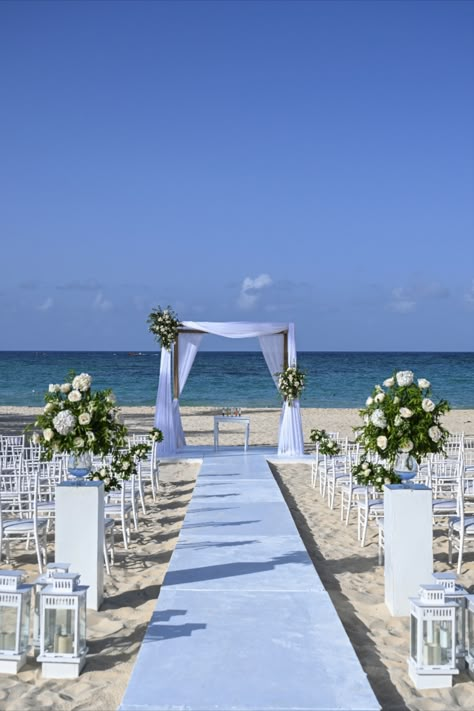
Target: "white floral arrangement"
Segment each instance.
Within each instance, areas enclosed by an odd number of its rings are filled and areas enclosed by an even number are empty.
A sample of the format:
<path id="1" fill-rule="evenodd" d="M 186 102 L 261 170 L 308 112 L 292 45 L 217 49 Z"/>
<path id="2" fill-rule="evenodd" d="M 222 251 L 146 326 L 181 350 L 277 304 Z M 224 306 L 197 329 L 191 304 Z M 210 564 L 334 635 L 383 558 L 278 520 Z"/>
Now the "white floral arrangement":
<path id="1" fill-rule="evenodd" d="M 159 306 L 152 310 L 148 317 L 147 322 L 149 325 L 149 330 L 159 342 L 162 348 L 169 350 L 176 341 L 178 336 L 178 330 L 181 324 L 176 314 L 170 306 L 164 309 Z"/>
<path id="2" fill-rule="evenodd" d="M 119 420 L 115 397 L 111 390 L 91 392 L 92 377 L 84 372 L 77 376 L 72 372 L 68 381 L 61 384 L 50 384 L 45 397 L 45 405 L 42 413 L 37 418 L 34 427 L 39 428 L 40 432 L 34 432 L 32 439 L 33 443 L 40 445 L 43 459 L 50 460 L 57 453 L 81 454 L 88 453 L 104 456 L 125 445 L 127 429 Z"/>
<path id="3" fill-rule="evenodd" d="M 304 372 L 299 369 L 296 365 L 288 366 L 283 372 L 275 374 L 278 376 L 278 388 L 281 395 L 286 402 L 291 406 L 293 401 L 299 399 L 300 396 L 305 386 L 305 382 L 306 376 Z"/>
<path id="4" fill-rule="evenodd" d="M 129 480 L 133 474 L 137 474 L 137 462 L 146 458 L 152 446 L 145 443 L 139 443 L 131 446 L 128 450 L 118 450 L 113 454 L 111 463 L 103 465 L 89 475 L 88 479 L 94 481 L 103 481 L 105 492 L 116 490 L 120 490 L 123 482 Z"/>
<path id="5" fill-rule="evenodd" d="M 383 386 L 376 385 L 372 394 L 368 397 L 364 408 L 359 411 L 364 423 L 357 429 L 357 440 L 366 452 L 376 452 L 388 465 L 388 469 L 393 469 L 398 456 L 403 454 L 419 463 L 423 457 L 430 453 L 442 452 L 449 433 L 440 423 L 440 417 L 451 409 L 446 399 L 436 403 L 432 398 L 430 382 L 423 377 L 415 381 L 414 373 L 408 370 L 396 372 L 383 382 Z"/>
<path id="6" fill-rule="evenodd" d="M 400 483 L 401 479 L 395 472 L 393 467 L 378 463 L 371 462 L 364 458 L 359 464 L 352 468 L 352 472 L 358 484 L 362 486 L 372 486 L 378 491 L 382 491 L 384 484 L 395 484 Z"/>
<path id="7" fill-rule="evenodd" d="M 340 454 L 340 448 L 336 441 L 330 437 L 324 429 L 319 430 L 317 429 L 312 429 L 310 433 L 310 441 L 318 444 L 319 454 L 333 456 Z"/>

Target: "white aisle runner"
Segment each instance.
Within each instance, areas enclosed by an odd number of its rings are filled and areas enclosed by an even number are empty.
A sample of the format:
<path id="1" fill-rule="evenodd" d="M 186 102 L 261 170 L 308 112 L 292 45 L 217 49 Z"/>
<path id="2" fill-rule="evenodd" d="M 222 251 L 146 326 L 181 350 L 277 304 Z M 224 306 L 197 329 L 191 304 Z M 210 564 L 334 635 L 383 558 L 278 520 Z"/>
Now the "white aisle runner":
<path id="1" fill-rule="evenodd" d="M 203 462 L 176 548 L 121 705 L 121 711 L 177 711 L 246 711 L 343 710 L 374 711 L 380 708 L 335 610 L 314 568 L 264 456 L 236 449 L 234 456 L 211 456 Z"/>

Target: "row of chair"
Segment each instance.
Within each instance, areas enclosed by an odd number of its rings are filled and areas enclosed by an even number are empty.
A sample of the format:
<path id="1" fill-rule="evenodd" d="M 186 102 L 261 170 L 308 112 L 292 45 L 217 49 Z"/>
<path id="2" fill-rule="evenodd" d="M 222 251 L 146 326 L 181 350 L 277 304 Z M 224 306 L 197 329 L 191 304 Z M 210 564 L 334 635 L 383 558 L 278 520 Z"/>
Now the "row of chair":
<path id="1" fill-rule="evenodd" d="M 54 526 L 56 505 L 55 496 L 56 486 L 68 477 L 66 456 L 56 455 L 51 462 L 41 461 L 40 447 L 27 445 L 24 437 L 0 436 L 0 562 L 3 552 L 8 563 L 11 556 L 11 542 L 25 542 L 27 551 L 33 541 L 40 574 L 46 562 L 48 533 Z M 115 528 L 117 524 L 121 526 L 124 548 L 128 549 L 130 544 L 132 521 L 135 531 L 138 530 L 138 505 L 146 515 L 145 487 L 150 486 L 152 499 L 156 500 L 159 483 L 159 464 L 156 445 L 152 446 L 151 455 L 145 460 L 137 462 L 137 473 L 117 491 L 107 493 L 104 503 L 105 515 L 104 563 L 108 574 L 115 559 Z M 128 445 L 149 441 L 147 435 L 132 435 Z M 96 461 L 95 465 L 100 466 L 103 461 Z"/>

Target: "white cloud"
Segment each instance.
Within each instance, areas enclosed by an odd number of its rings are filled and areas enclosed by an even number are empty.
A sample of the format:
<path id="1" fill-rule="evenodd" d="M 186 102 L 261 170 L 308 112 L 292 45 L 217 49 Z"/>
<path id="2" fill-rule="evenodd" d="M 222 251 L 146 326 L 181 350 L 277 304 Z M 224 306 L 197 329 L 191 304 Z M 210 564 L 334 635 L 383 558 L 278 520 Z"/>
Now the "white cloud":
<path id="1" fill-rule="evenodd" d="M 392 299 L 387 306 L 393 311 L 400 313 L 407 313 L 413 311 L 416 305 L 413 292 L 412 290 L 401 287 L 397 287 L 392 290 Z"/>
<path id="2" fill-rule="evenodd" d="M 47 311 L 51 309 L 54 303 L 53 299 L 51 297 L 47 297 L 43 303 L 37 305 L 36 308 L 39 311 L 43 311 L 43 312 Z"/>
<path id="3" fill-rule="evenodd" d="M 241 309 L 246 310 L 253 308 L 259 300 L 261 294 L 261 290 L 272 285 L 273 282 L 271 278 L 268 274 L 263 273 L 254 278 L 249 277 L 245 277 L 242 283 L 239 296 L 237 302 L 238 305 Z"/>
<path id="4" fill-rule="evenodd" d="M 109 311 L 112 307 L 112 303 L 105 299 L 102 292 L 98 292 L 94 300 L 93 305 L 93 309 L 101 311 Z"/>

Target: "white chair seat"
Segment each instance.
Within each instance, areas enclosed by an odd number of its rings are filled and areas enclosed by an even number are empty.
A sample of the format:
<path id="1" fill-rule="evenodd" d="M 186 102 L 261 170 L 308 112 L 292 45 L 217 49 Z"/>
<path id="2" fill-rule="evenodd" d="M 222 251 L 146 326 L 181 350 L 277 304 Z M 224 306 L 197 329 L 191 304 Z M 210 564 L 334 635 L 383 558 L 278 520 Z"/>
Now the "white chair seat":
<path id="1" fill-rule="evenodd" d="M 440 511 L 457 511 L 457 499 L 439 499 L 433 501 L 433 512 Z"/>
<path id="2" fill-rule="evenodd" d="M 474 517 L 468 517 L 464 519 L 464 531 L 470 535 L 474 533 Z M 461 529 L 461 522 L 459 517 L 455 517 L 449 520 L 449 524 L 455 531 L 459 532 Z"/>
<path id="3" fill-rule="evenodd" d="M 367 506 L 370 510 L 374 511 L 379 510 L 383 511 L 384 503 L 383 499 L 370 499 L 366 502 L 357 501 L 357 506 L 360 508 L 365 508 L 367 504 Z M 361 486 L 362 490 L 365 488 Z"/>
<path id="4" fill-rule="evenodd" d="M 3 526 L 4 530 L 4 534 L 8 534 L 10 532 L 26 532 L 34 530 L 34 523 L 33 519 L 15 519 L 4 521 Z M 47 526 L 49 520 L 40 518 L 42 519 L 37 519 L 36 525 L 38 529 L 40 529 Z"/>

